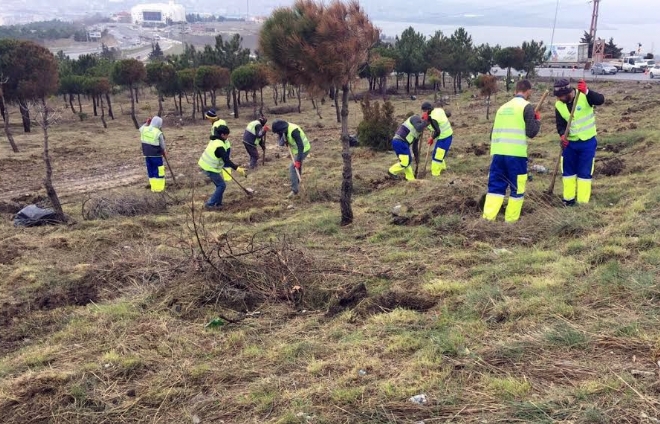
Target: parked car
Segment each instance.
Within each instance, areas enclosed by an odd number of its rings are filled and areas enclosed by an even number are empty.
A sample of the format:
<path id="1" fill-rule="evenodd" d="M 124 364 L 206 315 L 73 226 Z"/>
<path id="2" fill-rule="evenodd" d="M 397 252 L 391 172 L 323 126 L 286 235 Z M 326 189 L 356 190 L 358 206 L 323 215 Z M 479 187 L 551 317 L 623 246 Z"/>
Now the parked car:
<path id="1" fill-rule="evenodd" d="M 650 68 L 649 69 L 649 76 L 651 79 L 656 78 L 660 78 L 660 64 L 657 64 Z"/>
<path id="2" fill-rule="evenodd" d="M 591 74 L 596 75 L 604 75 L 609 74 L 613 75 L 617 73 L 618 72 L 617 68 L 613 66 L 606 63 L 597 63 L 592 66 L 591 70 Z"/>

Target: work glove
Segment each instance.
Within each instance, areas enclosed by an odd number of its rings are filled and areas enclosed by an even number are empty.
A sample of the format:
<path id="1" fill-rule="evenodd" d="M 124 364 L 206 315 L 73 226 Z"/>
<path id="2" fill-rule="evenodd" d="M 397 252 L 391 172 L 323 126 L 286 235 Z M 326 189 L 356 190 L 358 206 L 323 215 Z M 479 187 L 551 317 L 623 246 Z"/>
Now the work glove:
<path id="1" fill-rule="evenodd" d="M 541 116 L 539 111 L 535 111 L 535 118 L 538 122 L 539 121 L 541 120 Z"/>
<path id="2" fill-rule="evenodd" d="M 263 127 L 263 132 L 265 133 L 270 131 L 270 127 L 266 125 L 266 126 Z"/>
<path id="3" fill-rule="evenodd" d="M 242 176 L 245 177 L 247 176 L 246 171 L 243 167 L 239 167 L 235 170 Z"/>
<path id="4" fill-rule="evenodd" d="M 560 139 L 561 141 L 561 145 L 564 150 L 567 146 L 568 146 L 569 142 L 565 135 L 562 135 Z"/>
<path id="5" fill-rule="evenodd" d="M 167 153 L 164 149 L 162 152 L 162 157 L 165 158 L 167 157 Z"/>
<path id="6" fill-rule="evenodd" d="M 580 80 L 577 85 L 577 90 L 586 95 L 588 90 L 586 82 L 584 80 Z"/>
<path id="7" fill-rule="evenodd" d="M 434 140 L 432 137 L 428 139 L 427 143 L 429 146 L 433 145 L 434 141 Z"/>
<path id="8" fill-rule="evenodd" d="M 151 118 L 149 118 L 145 121 L 145 125 L 148 125 L 146 126 L 150 125 L 151 121 Z"/>
<path id="9" fill-rule="evenodd" d="M 429 121 L 429 117 L 428 112 L 424 112 L 421 117 L 423 121 Z"/>
<path id="10" fill-rule="evenodd" d="M 295 161 L 294 164 L 295 169 L 300 170 L 301 168 L 301 162 L 299 161 Z"/>

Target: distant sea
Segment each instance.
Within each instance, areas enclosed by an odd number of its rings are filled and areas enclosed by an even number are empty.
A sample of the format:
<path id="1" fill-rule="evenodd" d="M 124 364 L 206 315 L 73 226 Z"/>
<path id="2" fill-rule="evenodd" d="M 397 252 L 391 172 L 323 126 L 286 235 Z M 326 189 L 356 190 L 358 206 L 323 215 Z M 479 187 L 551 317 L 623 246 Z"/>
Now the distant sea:
<path id="1" fill-rule="evenodd" d="M 488 43 L 492 45 L 499 44 L 503 46 L 515 46 L 532 39 L 545 41 L 546 46 L 550 44 L 552 36 L 552 27 L 539 28 L 531 27 L 477 26 L 463 26 L 472 37 L 473 42 L 477 44 Z M 597 36 L 608 40 L 612 36 L 616 44 L 624 49 L 624 53 L 628 53 L 633 50 L 637 50 L 637 43 L 642 43 L 642 53 L 652 52 L 660 54 L 660 36 L 659 25 L 654 24 L 624 25 L 608 24 L 607 28 L 597 32 Z M 413 26 L 415 30 L 429 36 L 433 35 L 437 30 L 441 30 L 445 36 L 451 35 L 459 26 L 447 25 L 437 25 L 425 23 L 398 22 L 374 20 L 374 24 L 378 26 L 386 36 L 394 36 L 400 34 L 409 26 Z M 583 35 L 584 30 L 588 30 L 588 23 L 584 29 L 576 29 L 556 28 L 554 36 L 554 43 L 577 43 Z"/>

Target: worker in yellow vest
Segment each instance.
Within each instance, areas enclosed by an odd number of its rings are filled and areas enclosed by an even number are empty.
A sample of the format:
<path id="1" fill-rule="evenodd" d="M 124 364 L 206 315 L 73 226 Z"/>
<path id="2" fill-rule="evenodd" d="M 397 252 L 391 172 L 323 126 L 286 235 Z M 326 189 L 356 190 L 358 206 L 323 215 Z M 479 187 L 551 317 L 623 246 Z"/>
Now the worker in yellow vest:
<path id="1" fill-rule="evenodd" d="M 299 189 L 299 182 L 296 170 L 302 175 L 302 164 L 310 151 L 311 145 L 303 130 L 297 125 L 280 119 L 273 121 L 272 131 L 280 137 L 278 143 L 281 146 L 287 145 L 293 156 L 293 162 L 289 167 L 289 171 L 291 183 L 291 191 L 287 197 L 297 196 Z"/>
<path id="2" fill-rule="evenodd" d="M 560 79 L 554 85 L 554 93 L 557 98 L 555 105 L 556 124 L 561 140 L 562 150 L 563 200 L 564 206 L 572 206 L 576 204 L 586 204 L 590 200 L 597 142 L 597 132 L 594 111 L 594 106 L 604 105 L 605 97 L 601 94 L 588 89 L 586 82 L 582 80 L 577 83 L 577 90 L 572 89 L 568 80 Z M 582 93 L 578 98 L 572 122 L 568 134 L 565 134 L 568 120 L 578 91 Z"/>
<path id="3" fill-rule="evenodd" d="M 156 115 L 139 128 L 140 133 L 142 150 L 146 165 L 150 186 L 152 192 L 162 192 L 165 188 L 165 168 L 163 158 L 166 154 L 165 141 L 163 134 L 161 130 L 162 124 L 162 118 Z"/>
<path id="4" fill-rule="evenodd" d="M 246 171 L 232 162 L 230 158 L 230 152 L 231 146 L 228 138 L 230 131 L 226 125 L 219 125 L 217 129 L 217 138 L 209 141 L 207 146 L 199 160 L 198 164 L 204 173 L 209 177 L 216 187 L 215 191 L 206 203 L 204 207 L 208 210 L 222 210 L 222 205 L 223 195 L 226 188 L 226 179 L 221 175 L 226 173 L 228 168 L 236 170 L 240 175 L 246 176 Z"/>
<path id="5" fill-rule="evenodd" d="M 490 221 L 494 221 L 502 207 L 507 188 L 510 189 L 510 196 L 505 212 L 505 221 L 511 223 L 516 222 L 520 216 L 524 199 L 527 179 L 527 138 L 535 138 L 540 130 L 540 115 L 528 101 L 532 93 L 532 84 L 527 80 L 521 80 L 516 85 L 516 93 L 514 98 L 500 107 L 497 112 L 491 133 L 491 152 L 492 159 L 490 167 L 488 186 L 488 192 L 485 199 L 483 218 Z"/>
<path id="6" fill-rule="evenodd" d="M 259 154 L 257 147 L 260 146 L 264 155 L 265 153 L 265 136 L 270 129 L 267 125 L 266 127 L 267 119 L 262 116 L 260 118 L 249 123 L 244 131 L 243 142 L 250 159 L 249 168 L 253 169 L 258 166 Z"/>
<path id="7" fill-rule="evenodd" d="M 223 126 L 227 126 L 226 121 L 218 117 L 215 109 L 209 109 L 205 114 L 205 119 L 209 120 L 212 123 L 210 136 L 209 139 L 212 140 L 216 140 L 220 139 L 219 128 Z M 229 181 L 233 178 L 231 176 L 232 168 L 228 167 L 221 173 L 225 181 Z"/>
<path id="8" fill-rule="evenodd" d="M 412 165 L 412 151 L 418 156 L 418 144 L 419 138 L 424 129 L 427 124 L 419 115 L 413 115 L 401 124 L 397 130 L 391 142 L 391 146 L 398 158 L 398 162 L 393 165 L 388 169 L 391 176 L 398 176 L 398 174 L 403 173 L 406 179 L 410 181 L 415 180 L 415 177 Z"/>
<path id="9" fill-rule="evenodd" d="M 435 107 L 429 102 L 422 103 L 422 111 L 424 112 L 423 119 L 428 122 L 428 128 L 432 135 L 428 140 L 428 145 L 431 146 L 435 144 L 432 157 L 431 172 L 433 176 L 440 176 L 441 172 L 446 169 L 446 165 L 445 158 L 451 146 L 453 138 L 453 131 L 447 115 L 443 109 L 439 107 Z"/>

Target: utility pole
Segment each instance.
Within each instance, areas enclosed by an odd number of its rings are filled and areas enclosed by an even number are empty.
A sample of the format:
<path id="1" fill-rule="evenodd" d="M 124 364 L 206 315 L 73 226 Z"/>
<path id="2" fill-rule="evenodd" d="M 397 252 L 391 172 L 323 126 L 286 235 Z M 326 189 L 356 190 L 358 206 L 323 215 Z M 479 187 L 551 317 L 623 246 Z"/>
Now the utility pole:
<path id="1" fill-rule="evenodd" d="M 592 51 L 592 63 L 598 63 L 603 61 L 604 57 L 604 40 L 598 39 L 596 38 L 598 18 L 599 10 L 599 6 L 600 0 L 592 0 L 593 4 L 592 18 L 590 28 L 590 38 L 593 44 Z"/>

